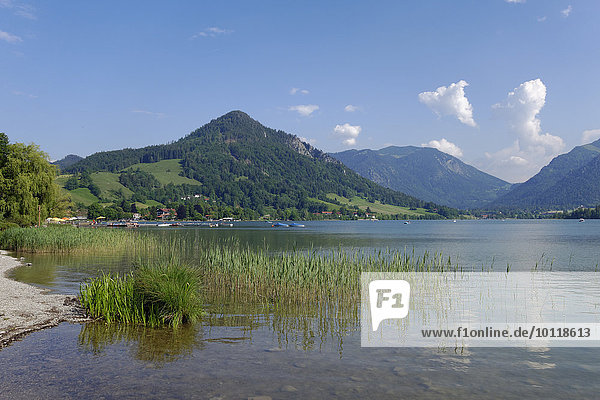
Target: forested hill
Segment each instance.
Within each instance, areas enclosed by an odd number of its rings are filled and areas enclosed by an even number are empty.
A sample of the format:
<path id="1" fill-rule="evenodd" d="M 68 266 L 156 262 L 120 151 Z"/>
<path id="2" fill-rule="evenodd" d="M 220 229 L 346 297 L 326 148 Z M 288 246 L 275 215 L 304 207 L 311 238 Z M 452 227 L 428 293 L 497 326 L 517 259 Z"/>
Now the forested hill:
<path id="1" fill-rule="evenodd" d="M 351 199 L 357 197 L 364 200 L 411 208 L 423 208 L 449 216 L 457 214 L 455 210 L 422 201 L 406 194 L 385 188 L 360 176 L 327 154 L 282 131 L 267 128 L 241 111 L 233 111 L 214 120 L 179 140 L 169 144 L 97 153 L 90 156 L 66 169 L 66 173 L 107 171 L 117 173 L 130 166 L 141 163 L 152 163 L 169 159 L 181 159 L 182 175 L 201 183 L 198 189 L 202 194 L 230 205 L 259 210 L 266 206 L 281 209 L 313 210 L 332 198 Z"/>
<path id="2" fill-rule="evenodd" d="M 600 203 L 600 139 L 592 143 L 576 147 L 566 154 L 560 155 L 555 158 L 537 174 L 522 184 L 514 185 L 512 190 L 490 205 L 495 208 L 541 210 L 576 208 L 581 205 L 591 207 Z"/>

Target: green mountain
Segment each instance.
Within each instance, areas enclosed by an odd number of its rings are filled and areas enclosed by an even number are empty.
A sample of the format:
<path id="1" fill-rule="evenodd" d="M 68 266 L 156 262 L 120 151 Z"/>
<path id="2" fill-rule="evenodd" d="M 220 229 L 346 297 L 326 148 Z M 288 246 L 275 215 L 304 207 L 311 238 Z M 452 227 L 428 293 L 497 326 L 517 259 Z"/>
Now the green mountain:
<path id="1" fill-rule="evenodd" d="M 391 146 L 378 150 L 349 150 L 331 155 L 361 175 L 383 186 L 429 201 L 457 208 L 465 209 L 478 208 L 507 192 L 510 187 L 509 183 L 485 173 L 461 161 L 455 157 L 432 148 L 408 146 L 404 147 Z"/>
<path id="2" fill-rule="evenodd" d="M 59 170 L 63 170 L 83 159 L 83 158 L 77 155 L 71 154 L 67 155 L 63 159 L 52 162 L 52 164 L 56 165 L 61 169 Z"/>
<path id="3" fill-rule="evenodd" d="M 433 218 L 456 215 L 456 210 L 423 201 L 411 196 L 385 188 L 360 176 L 329 155 L 303 142 L 293 135 L 266 127 L 240 111 L 233 111 L 212 121 L 179 140 L 168 144 L 96 153 L 65 169 L 65 173 L 79 175 L 67 179 L 64 184 L 73 190 L 84 187 L 93 192 L 95 175 L 100 172 L 115 174 L 119 183 L 134 193 L 130 197 L 123 191 L 113 190 L 111 194 L 137 201 L 153 200 L 163 203 L 178 201 L 183 197 L 198 195 L 229 206 L 254 210 L 258 213 L 275 210 L 291 210 L 317 212 L 340 208 L 349 209 L 383 205 L 395 206 L 395 212 Z M 175 165 L 165 164 L 165 160 L 177 160 Z M 98 196 L 105 196 L 100 187 Z"/>
<path id="4" fill-rule="evenodd" d="M 576 147 L 568 153 L 560 155 L 555 158 L 537 174 L 522 184 L 514 185 L 512 190 L 492 203 L 491 207 L 495 208 L 536 210 L 541 211 L 545 210 L 574 208 L 581 205 L 591 207 L 600 204 L 600 139 L 592 143 Z"/>

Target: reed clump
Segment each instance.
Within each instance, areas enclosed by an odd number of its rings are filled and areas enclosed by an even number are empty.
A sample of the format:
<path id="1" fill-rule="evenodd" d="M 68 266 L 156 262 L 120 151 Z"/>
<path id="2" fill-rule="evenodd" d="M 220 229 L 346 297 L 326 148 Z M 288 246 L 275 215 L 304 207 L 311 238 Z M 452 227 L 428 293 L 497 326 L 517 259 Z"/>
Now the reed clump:
<path id="1" fill-rule="evenodd" d="M 182 324 L 196 322 L 203 313 L 202 302 L 200 294 L 200 276 L 197 270 L 178 263 L 172 263 L 164 265 L 144 265 L 125 275 L 104 274 L 81 285 L 79 297 L 81 304 L 92 318 L 103 319 L 108 323 L 117 322 L 155 327 L 166 325 L 176 327 Z"/>
<path id="2" fill-rule="evenodd" d="M 130 230 L 122 230 L 106 228 L 95 228 L 85 227 L 79 228 L 69 225 L 56 225 L 42 228 L 31 227 L 27 228 L 11 228 L 0 232 L 0 248 L 16 251 L 38 253 L 78 253 L 93 252 L 100 253 L 113 252 L 138 246 L 138 242 L 157 242 L 153 236 Z"/>

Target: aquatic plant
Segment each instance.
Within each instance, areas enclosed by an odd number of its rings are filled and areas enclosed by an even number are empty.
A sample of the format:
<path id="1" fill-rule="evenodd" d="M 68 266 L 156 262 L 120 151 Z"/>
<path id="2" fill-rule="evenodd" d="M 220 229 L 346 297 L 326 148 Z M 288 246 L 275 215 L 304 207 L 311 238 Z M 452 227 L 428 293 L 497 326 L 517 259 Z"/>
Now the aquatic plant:
<path id="1" fill-rule="evenodd" d="M 120 322 L 155 327 L 165 325 L 176 327 L 184 323 L 197 321 L 202 315 L 202 303 L 200 295 L 200 277 L 197 269 L 193 269 L 177 263 L 162 265 L 144 265 L 125 275 L 103 274 L 80 285 L 79 299 L 81 304 L 92 318 L 102 319 L 109 323 Z"/>
<path id="2" fill-rule="evenodd" d="M 42 228 L 10 228 L 0 233 L 0 248 L 17 251 L 43 253 L 110 252 L 131 248 L 139 242 L 154 242 L 155 238 L 150 235 L 130 230 L 119 229 L 83 227 L 79 228 L 69 225 L 55 225 Z"/>

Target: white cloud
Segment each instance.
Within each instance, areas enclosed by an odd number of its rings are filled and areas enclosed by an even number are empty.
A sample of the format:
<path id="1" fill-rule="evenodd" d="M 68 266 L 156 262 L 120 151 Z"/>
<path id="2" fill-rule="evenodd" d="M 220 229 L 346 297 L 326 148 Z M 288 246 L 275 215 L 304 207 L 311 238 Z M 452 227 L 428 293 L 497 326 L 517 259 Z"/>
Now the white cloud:
<path id="1" fill-rule="evenodd" d="M 572 6 L 570 5 L 565 9 L 561 10 L 561 14 L 566 18 L 571 14 L 572 10 Z"/>
<path id="2" fill-rule="evenodd" d="M 195 39 L 201 37 L 216 37 L 218 36 L 230 34 L 234 32 L 233 30 L 225 29 L 217 27 L 209 27 L 207 28 L 206 28 L 202 31 L 197 33 L 191 37 L 191 39 Z"/>
<path id="3" fill-rule="evenodd" d="M 439 116 L 450 115 L 456 116 L 461 123 L 474 127 L 477 126 L 473 118 L 473 110 L 471 105 L 465 95 L 464 88 L 469 84 L 465 81 L 461 79 L 458 83 L 453 83 L 447 87 L 443 86 L 439 87 L 433 92 L 423 92 L 418 95 L 419 101 L 427 106 L 435 113 Z"/>
<path id="4" fill-rule="evenodd" d="M 539 22 L 543 22 L 547 20 L 547 16 L 541 16 L 543 17 L 538 17 L 537 20 Z"/>
<path id="5" fill-rule="evenodd" d="M 518 133 L 518 139 L 520 148 L 543 147 L 548 153 L 555 153 L 561 150 L 565 146 L 561 137 L 550 135 L 549 133 L 541 134 L 541 122 L 538 115 L 545 104 L 546 92 L 546 87 L 540 78 L 525 82 L 508 94 L 507 100 L 502 103 L 497 103 L 491 107 L 498 111 L 509 123 L 514 132 Z"/>
<path id="6" fill-rule="evenodd" d="M 33 99 L 38 98 L 38 96 L 32 94 L 19 91 L 13 91 L 13 94 L 17 96 L 27 97 Z"/>
<path id="7" fill-rule="evenodd" d="M 342 137 L 343 139 L 342 143 L 348 146 L 352 146 L 356 144 L 356 140 L 362 130 L 361 126 L 355 125 L 357 126 L 350 125 L 349 123 L 345 123 L 342 125 L 336 125 L 334 129 L 335 134 Z"/>
<path id="8" fill-rule="evenodd" d="M 585 130 L 582 134 L 581 144 L 588 144 L 599 139 L 600 139 L 600 129 L 595 129 L 591 130 Z"/>
<path id="9" fill-rule="evenodd" d="M 297 88 L 296 89 L 295 87 L 290 90 L 290 95 L 294 95 L 298 93 L 305 95 L 309 94 L 310 93 L 309 90 Z"/>
<path id="10" fill-rule="evenodd" d="M 525 0 L 504 0 L 508 3 L 524 3 L 527 1 Z"/>
<path id="11" fill-rule="evenodd" d="M 422 147 L 431 147 L 443 152 L 451 155 L 457 157 L 462 157 L 463 153 L 460 147 L 444 138 L 440 140 L 432 140 L 427 143 L 421 144 Z"/>
<path id="12" fill-rule="evenodd" d="M 359 110 L 359 107 L 351 104 L 349 104 L 345 106 L 344 109 L 346 112 L 354 112 Z"/>
<path id="13" fill-rule="evenodd" d="M 36 9 L 32 6 L 23 3 L 19 3 L 11 0 L 0 0 L 0 8 L 4 8 L 9 9 L 14 11 L 14 14 L 28 19 L 34 20 L 38 19 L 35 14 Z"/>
<path id="14" fill-rule="evenodd" d="M 166 114 L 159 112 L 155 112 L 144 110 L 133 110 L 130 112 L 134 113 L 152 116 L 158 118 L 162 118 L 166 116 Z"/>
<path id="15" fill-rule="evenodd" d="M 22 40 L 19 36 L 13 35 L 7 32 L 1 31 L 0 32 L 0 39 L 9 43 L 15 43 L 22 42 Z"/>
<path id="16" fill-rule="evenodd" d="M 509 93 L 505 101 L 491 106 L 495 111 L 507 121 L 511 129 L 518 136 L 512 145 L 495 153 L 486 153 L 488 160 L 487 170 L 499 177 L 514 182 L 524 181 L 536 173 L 553 158 L 559 154 L 565 145 L 562 138 L 546 133 L 542 134 L 541 122 L 538 116 L 545 103 L 546 95 L 546 87 L 540 78 L 523 83 Z"/>
<path id="17" fill-rule="evenodd" d="M 301 116 L 309 116 L 314 112 L 319 109 L 319 105 L 308 104 L 310 105 L 301 105 L 291 106 L 287 109 L 290 111 L 294 111 L 298 112 Z"/>

